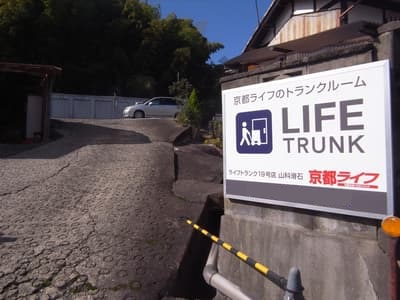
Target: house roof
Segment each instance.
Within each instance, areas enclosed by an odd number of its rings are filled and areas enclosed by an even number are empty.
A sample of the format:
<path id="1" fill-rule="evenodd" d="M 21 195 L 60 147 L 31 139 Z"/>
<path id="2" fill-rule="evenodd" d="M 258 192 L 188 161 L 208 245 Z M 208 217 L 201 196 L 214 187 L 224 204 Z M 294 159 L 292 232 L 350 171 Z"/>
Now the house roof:
<path id="1" fill-rule="evenodd" d="M 42 77 L 46 75 L 46 74 L 49 75 L 54 76 L 59 74 L 62 72 L 62 68 L 56 66 L 50 65 L 29 64 L 17 63 L 4 62 L 0 62 L 0 72 L 6 72 L 23 73 L 28 74 L 33 76 Z"/>
<path id="2" fill-rule="evenodd" d="M 266 31 L 267 31 L 274 26 L 274 22 L 276 19 L 282 12 L 287 4 L 291 2 L 291 0 L 272 0 L 272 1 L 269 7 L 255 31 L 250 38 L 243 51 L 244 52 L 252 49 L 257 48 L 256 46 L 264 36 Z"/>
<path id="3" fill-rule="evenodd" d="M 328 46 L 336 44 L 349 40 L 364 37 L 370 37 L 376 35 L 378 26 L 364 21 L 348 24 L 343 26 L 316 34 L 277 45 L 250 50 L 244 52 L 240 55 L 232 59 L 225 62 L 224 65 L 233 68 L 243 64 L 258 63 L 264 61 L 272 60 L 291 52 L 312 52 Z"/>
<path id="4" fill-rule="evenodd" d="M 272 0 L 271 4 L 264 16 L 262 20 L 252 35 L 244 48 L 243 53 L 250 50 L 264 46 L 265 45 L 260 45 L 266 33 L 269 30 L 275 26 L 275 22 L 278 17 L 284 10 L 287 4 L 292 2 L 292 0 Z M 368 5 L 373 7 L 389 9 L 400 12 L 400 2 L 393 0 L 382 0 L 378 1 L 374 0 L 360 0 L 358 4 Z M 321 7 L 318 11 L 328 10 L 342 0 L 331 0 Z"/>

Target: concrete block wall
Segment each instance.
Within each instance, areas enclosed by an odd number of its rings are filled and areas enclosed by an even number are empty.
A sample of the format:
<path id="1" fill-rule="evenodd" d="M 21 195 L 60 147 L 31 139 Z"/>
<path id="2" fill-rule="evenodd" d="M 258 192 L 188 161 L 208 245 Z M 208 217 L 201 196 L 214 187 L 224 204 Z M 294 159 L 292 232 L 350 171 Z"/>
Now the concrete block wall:
<path id="1" fill-rule="evenodd" d="M 317 212 L 308 210 L 266 205 L 232 199 L 225 199 L 225 212 L 221 224 L 221 238 L 254 259 L 263 263 L 276 273 L 286 278 L 291 267 L 296 266 L 300 268 L 304 291 L 305 299 L 391 299 L 391 276 L 390 239 L 380 230 L 380 221 L 372 219 Z M 398 74 L 398 60 L 394 45 L 399 44 L 397 30 L 382 30 L 379 37 L 372 42 L 354 47 L 353 53 L 349 56 L 349 49 L 345 51 L 346 55 L 340 55 L 340 51 L 331 50 L 331 54 L 319 55 L 317 60 L 310 53 L 306 60 L 303 55 L 275 64 L 261 66 L 258 70 L 227 76 L 221 80 L 222 90 L 261 82 L 268 78 L 273 78 L 300 70 L 302 74 L 306 74 L 390 58 L 393 74 Z M 255 299 L 283 299 L 283 292 L 261 275 L 229 253 L 220 250 L 218 267 L 221 274 L 238 285 Z M 392 102 L 398 102 L 398 87 L 392 91 Z M 225 299 L 224 295 L 218 294 L 216 299 Z M 398 187 L 398 180 L 396 176 L 394 185 Z M 399 169 L 395 159 L 395 169 Z"/>
<path id="2" fill-rule="evenodd" d="M 229 242 L 253 258 L 263 263 L 273 271 L 286 278 L 291 267 L 295 266 L 300 269 L 306 299 L 390 299 L 390 278 L 389 245 L 387 237 L 379 231 L 377 222 L 360 218 L 342 217 L 326 214 L 318 214 L 314 212 L 286 209 L 264 205 L 253 206 L 247 203 L 225 199 L 225 214 L 222 220 L 222 239 Z M 230 254 L 221 250 L 219 260 L 219 271 L 241 287 L 245 291 L 255 299 L 283 299 L 283 291 L 245 264 Z M 225 299 L 220 295 L 215 299 Z"/>

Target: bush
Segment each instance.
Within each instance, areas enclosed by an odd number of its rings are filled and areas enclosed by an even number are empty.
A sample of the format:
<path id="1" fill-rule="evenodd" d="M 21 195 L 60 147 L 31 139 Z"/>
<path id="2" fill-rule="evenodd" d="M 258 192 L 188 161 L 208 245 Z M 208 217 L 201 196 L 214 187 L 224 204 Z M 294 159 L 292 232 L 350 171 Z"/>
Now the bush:
<path id="1" fill-rule="evenodd" d="M 222 149 L 223 147 L 223 140 L 222 142 L 221 138 L 209 138 L 204 141 L 205 144 L 210 144 L 214 145 L 219 148 Z"/>
<path id="2" fill-rule="evenodd" d="M 199 128 L 200 127 L 201 115 L 200 105 L 199 104 L 197 92 L 194 88 L 190 95 L 188 100 L 185 103 L 181 113 L 178 116 L 178 121 L 186 125 L 189 125 L 195 128 Z"/>
<path id="3" fill-rule="evenodd" d="M 222 133 L 223 129 L 222 125 L 222 121 L 221 117 L 214 116 L 209 122 L 208 127 L 208 131 L 214 138 L 218 138 L 222 140 Z"/>

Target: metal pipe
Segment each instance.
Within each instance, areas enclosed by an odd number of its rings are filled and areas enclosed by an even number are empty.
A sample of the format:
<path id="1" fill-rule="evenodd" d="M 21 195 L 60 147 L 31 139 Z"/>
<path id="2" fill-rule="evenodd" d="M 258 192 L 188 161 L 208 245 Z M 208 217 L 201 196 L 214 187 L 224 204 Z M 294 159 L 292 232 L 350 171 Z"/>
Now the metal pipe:
<path id="1" fill-rule="evenodd" d="M 361 3 L 362 0 L 359 0 L 357 1 L 353 4 L 350 6 L 344 11 L 340 14 L 339 19 L 341 19 L 347 14 L 356 6 Z"/>
<path id="2" fill-rule="evenodd" d="M 301 281 L 300 270 L 296 267 L 292 267 L 289 272 L 286 289 L 285 288 L 284 300 L 304 300 L 303 293 L 302 295 L 303 287 Z"/>
<path id="3" fill-rule="evenodd" d="M 218 256 L 218 245 L 213 243 L 205 266 L 203 270 L 203 277 L 207 283 L 215 288 L 226 296 L 234 300 L 253 300 L 243 292 L 240 287 L 230 281 L 224 277 L 219 273 L 217 268 Z"/>

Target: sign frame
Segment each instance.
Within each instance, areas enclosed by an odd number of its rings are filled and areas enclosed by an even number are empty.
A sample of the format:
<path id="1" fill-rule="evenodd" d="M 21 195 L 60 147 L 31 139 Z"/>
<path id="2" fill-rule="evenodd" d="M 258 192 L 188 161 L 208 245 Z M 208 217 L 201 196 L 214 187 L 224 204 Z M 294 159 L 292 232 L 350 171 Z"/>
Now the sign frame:
<path id="1" fill-rule="evenodd" d="M 224 162 L 224 197 L 233 199 L 280 206 L 291 207 L 376 219 L 381 219 L 388 215 L 393 214 L 394 209 L 392 139 L 390 67 L 388 59 L 347 67 L 308 74 L 291 78 L 249 85 L 230 89 L 222 90 L 223 134 Z M 288 86 L 296 86 L 296 82 L 314 81 L 318 78 L 333 78 L 332 82 L 344 74 L 361 74 L 372 70 L 378 70 L 382 80 L 379 91 L 383 99 L 379 99 L 379 105 L 384 116 L 379 120 L 380 128 L 384 128 L 384 132 L 379 133 L 384 136 L 385 148 L 378 151 L 385 151 L 384 167 L 380 165 L 384 171 L 385 180 L 378 191 L 373 191 L 366 189 L 360 189 L 348 187 L 328 186 L 314 186 L 298 184 L 288 184 L 260 179 L 241 180 L 233 177 L 231 165 L 235 165 L 234 161 L 239 159 L 238 165 L 242 164 L 241 159 L 250 161 L 254 164 L 264 165 L 268 162 L 268 152 L 254 154 L 247 151 L 252 147 L 241 148 L 239 141 L 240 130 L 242 130 L 242 140 L 249 126 L 244 118 L 248 118 L 245 113 L 256 112 L 263 109 L 268 110 L 268 105 L 252 108 L 250 100 L 245 108 L 237 110 L 232 109 L 234 95 L 241 95 L 242 90 L 246 93 L 259 89 L 267 90 L 271 87 L 281 86 L 283 90 Z M 347 124 L 349 128 L 357 127 L 357 112 L 346 120 L 352 120 L 352 124 Z M 233 119 L 237 118 L 231 114 L 233 110 L 237 115 L 244 114 L 240 123 L 233 124 Z M 319 197 L 323 197 L 324 201 L 323 205 L 319 204 Z M 232 132 L 236 125 L 236 139 Z M 371 207 L 366 208 L 362 207 L 367 204 Z M 232 150 L 240 153 L 232 154 Z M 342 99 L 348 99 L 344 95 Z"/>

